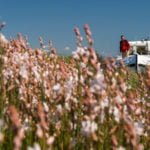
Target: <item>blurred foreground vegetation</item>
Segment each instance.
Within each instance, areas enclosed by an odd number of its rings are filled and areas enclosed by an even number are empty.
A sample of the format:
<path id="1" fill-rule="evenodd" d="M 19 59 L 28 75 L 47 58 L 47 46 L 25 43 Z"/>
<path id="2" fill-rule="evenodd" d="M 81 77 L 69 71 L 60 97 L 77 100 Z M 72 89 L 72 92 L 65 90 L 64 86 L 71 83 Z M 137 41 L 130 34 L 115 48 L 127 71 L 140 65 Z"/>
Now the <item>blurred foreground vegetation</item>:
<path id="1" fill-rule="evenodd" d="M 21 36 L 17 39 L 15 39 L 0 49 L 0 149 L 8 150 L 12 149 L 17 150 L 48 150 L 60 150 L 67 149 L 84 150 L 108 150 L 112 149 L 117 150 L 148 150 L 150 146 L 150 67 L 147 68 L 145 73 L 137 73 L 126 68 L 122 62 L 116 67 L 114 58 L 99 59 L 89 39 L 89 46 L 85 48 L 78 44 L 76 51 L 69 57 L 60 57 L 53 47 L 49 54 L 39 49 L 34 50 L 25 46 L 25 42 Z"/>

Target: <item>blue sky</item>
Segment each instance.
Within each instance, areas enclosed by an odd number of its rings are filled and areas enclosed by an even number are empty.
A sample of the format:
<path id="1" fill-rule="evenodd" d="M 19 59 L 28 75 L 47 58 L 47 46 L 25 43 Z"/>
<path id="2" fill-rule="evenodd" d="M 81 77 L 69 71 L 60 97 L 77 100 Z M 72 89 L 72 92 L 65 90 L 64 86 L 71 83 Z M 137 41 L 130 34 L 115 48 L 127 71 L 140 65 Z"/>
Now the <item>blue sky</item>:
<path id="1" fill-rule="evenodd" d="M 7 38 L 12 37 L 16 37 L 17 33 L 20 32 L 24 35 L 28 35 L 31 47 L 39 47 L 38 38 L 40 36 L 42 36 L 46 44 L 50 38 L 53 42 L 54 46 L 57 48 L 59 53 L 64 54 L 70 54 L 76 47 L 76 41 L 75 36 L 73 30 L 75 26 L 78 26 L 83 36 L 85 35 L 83 29 L 84 24 L 89 24 L 91 29 L 93 38 L 95 42 L 94 46 L 98 53 L 106 56 L 117 55 L 119 51 L 119 45 L 120 35 L 124 34 L 128 40 L 138 40 L 150 36 L 150 1 L 148 0 L 87 0 L 0 0 L 0 20 L 4 20 L 7 24 L 7 25 L 3 31 Z M 65 46 L 70 47 L 70 50 L 65 50 Z M 86 47 L 86 42 L 84 42 L 84 43 Z"/>

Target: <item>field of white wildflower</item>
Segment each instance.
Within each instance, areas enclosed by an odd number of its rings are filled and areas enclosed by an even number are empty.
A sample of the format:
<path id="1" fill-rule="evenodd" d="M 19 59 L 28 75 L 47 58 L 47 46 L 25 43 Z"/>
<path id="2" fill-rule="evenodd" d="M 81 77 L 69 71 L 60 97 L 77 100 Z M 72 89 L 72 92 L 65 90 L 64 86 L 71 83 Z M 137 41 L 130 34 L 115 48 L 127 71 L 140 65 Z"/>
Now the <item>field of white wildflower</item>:
<path id="1" fill-rule="evenodd" d="M 133 73 L 127 69 L 125 65 L 121 62 L 117 67 L 113 58 L 107 58 L 103 60 L 99 59 L 94 49 L 92 36 L 88 25 L 84 25 L 84 30 L 86 35 L 87 45 L 86 47 L 82 45 L 83 38 L 78 28 L 74 29 L 77 41 L 77 48 L 69 58 L 58 55 L 56 49 L 50 45 L 48 53 L 42 50 L 43 45 L 44 46 L 42 38 L 40 38 L 41 49 L 33 49 L 28 45 L 28 41 L 19 34 L 17 39 L 12 39 L 6 43 L 0 43 L 0 130 L 0 149 L 3 150 L 89 150 L 150 150 L 150 68 L 148 65 L 145 73 Z"/>

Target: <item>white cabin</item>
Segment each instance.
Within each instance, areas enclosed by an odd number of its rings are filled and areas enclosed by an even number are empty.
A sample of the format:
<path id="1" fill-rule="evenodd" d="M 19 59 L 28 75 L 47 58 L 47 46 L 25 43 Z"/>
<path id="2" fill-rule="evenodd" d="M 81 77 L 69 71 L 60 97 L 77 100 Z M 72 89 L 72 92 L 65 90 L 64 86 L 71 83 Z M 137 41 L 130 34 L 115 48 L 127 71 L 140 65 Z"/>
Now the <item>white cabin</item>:
<path id="1" fill-rule="evenodd" d="M 138 53 L 138 49 L 140 48 L 143 49 L 144 52 L 143 53 L 148 54 L 150 54 L 150 40 L 143 40 L 139 41 L 129 41 L 130 46 L 131 46 L 130 50 L 132 50 L 134 54 Z M 142 54 L 142 50 L 141 53 Z"/>

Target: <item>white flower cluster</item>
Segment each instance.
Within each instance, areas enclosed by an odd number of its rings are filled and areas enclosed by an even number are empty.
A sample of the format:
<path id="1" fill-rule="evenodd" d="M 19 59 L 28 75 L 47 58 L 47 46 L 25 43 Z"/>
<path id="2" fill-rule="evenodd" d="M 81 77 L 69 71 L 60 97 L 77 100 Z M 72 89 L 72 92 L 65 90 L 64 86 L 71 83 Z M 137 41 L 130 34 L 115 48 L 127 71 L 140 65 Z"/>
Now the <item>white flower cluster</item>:
<path id="1" fill-rule="evenodd" d="M 81 132 L 83 133 L 83 134 L 88 136 L 93 133 L 97 131 L 98 127 L 97 123 L 93 121 L 89 120 L 85 120 L 87 121 L 82 121 L 81 125 L 82 124 Z"/>

